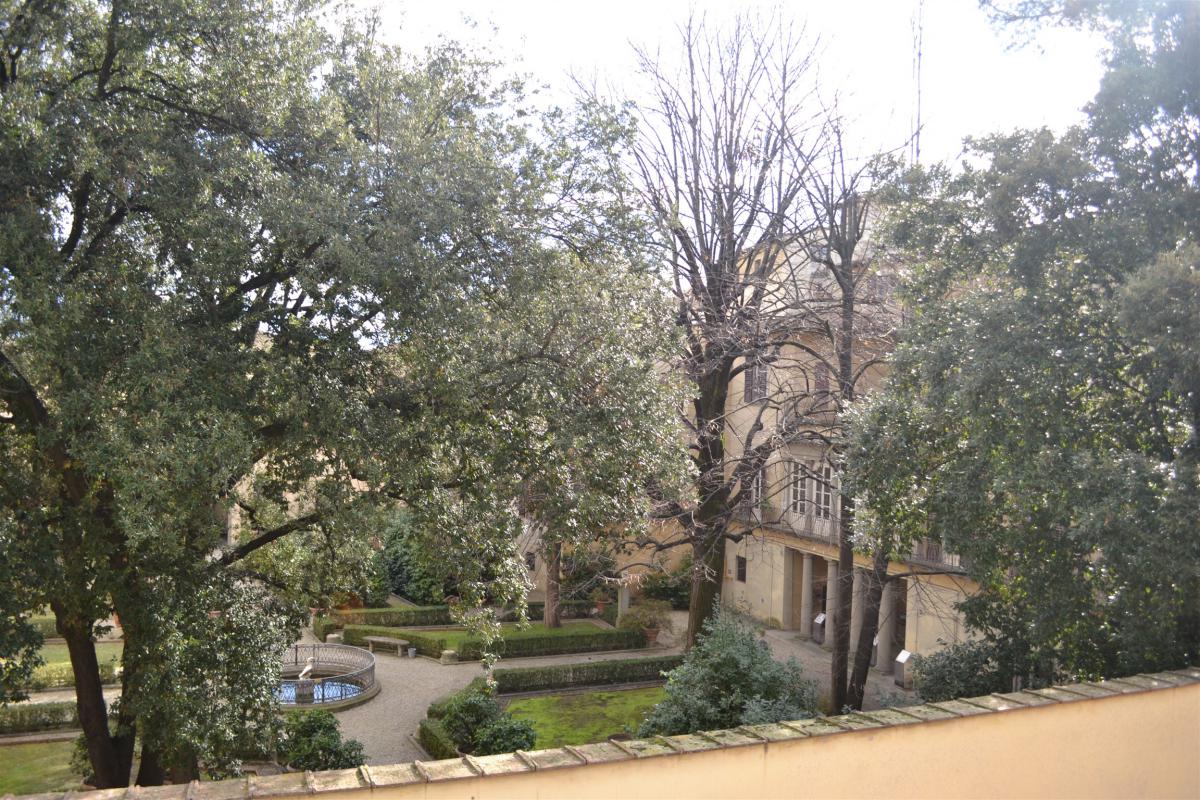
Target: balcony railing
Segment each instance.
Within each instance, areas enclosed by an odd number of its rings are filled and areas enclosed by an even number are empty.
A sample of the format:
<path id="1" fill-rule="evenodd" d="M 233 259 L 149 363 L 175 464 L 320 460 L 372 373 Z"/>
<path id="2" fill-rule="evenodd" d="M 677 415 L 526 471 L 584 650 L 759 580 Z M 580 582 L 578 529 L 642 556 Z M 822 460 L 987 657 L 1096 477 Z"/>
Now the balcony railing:
<path id="1" fill-rule="evenodd" d="M 837 519 L 812 513 L 799 514 L 767 504 L 744 509 L 739 515 L 744 521 L 754 525 L 786 531 L 800 537 L 834 545 L 838 543 L 840 525 Z M 907 561 L 922 566 L 959 571 L 965 569 L 965 563 L 959 555 L 945 551 L 939 541 L 924 539 L 919 541 Z"/>

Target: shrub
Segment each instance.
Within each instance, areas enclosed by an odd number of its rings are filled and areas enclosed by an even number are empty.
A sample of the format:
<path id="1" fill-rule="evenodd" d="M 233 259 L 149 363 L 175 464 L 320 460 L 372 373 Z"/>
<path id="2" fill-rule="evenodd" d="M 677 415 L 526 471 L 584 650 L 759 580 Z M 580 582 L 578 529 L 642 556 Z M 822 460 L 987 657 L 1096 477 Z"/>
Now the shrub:
<path id="1" fill-rule="evenodd" d="M 486 680 L 482 677 L 476 677 L 467 686 L 457 692 L 445 696 L 431 703 L 427 710 L 427 716 L 432 718 L 439 719 L 443 718 L 450 704 L 460 695 L 473 692 L 478 693 L 487 693 L 487 687 Z"/>
<path id="2" fill-rule="evenodd" d="M 284 731 L 278 748 L 280 761 L 291 768 L 311 770 L 341 769 L 359 766 L 364 762 L 363 745 L 354 739 L 343 740 L 335 717 L 328 710 L 290 711 L 285 718 Z"/>
<path id="3" fill-rule="evenodd" d="M 995 659 L 995 647 L 985 642 L 964 642 L 951 645 L 936 653 L 926 656 L 914 656 L 915 688 L 925 702 L 934 702 L 963 697 L 971 697 L 1009 690 L 1009 681 L 1000 671 Z"/>
<path id="4" fill-rule="evenodd" d="M 418 740 L 427 753 L 434 759 L 443 759 L 454 758 L 459 755 L 457 747 L 445 729 L 440 720 L 431 718 L 426 718 L 419 723 L 418 732 Z"/>
<path id="5" fill-rule="evenodd" d="M 643 578 L 640 589 L 642 597 L 666 601 L 676 610 L 688 610 L 690 602 L 691 584 L 693 564 L 692 557 L 689 555 L 684 557 L 679 566 L 670 572 L 656 572 L 648 574 Z"/>
<path id="6" fill-rule="evenodd" d="M 73 700 L 63 702 L 33 703 L 21 703 L 0 707 L 0 734 L 20 733 L 78 727 L 77 705 Z"/>
<path id="7" fill-rule="evenodd" d="M 774 660 L 766 643 L 759 640 L 751 624 L 732 612 L 720 610 L 705 625 L 695 647 L 685 656 L 682 664 L 667 675 L 666 698 L 651 710 L 638 732 L 640 736 L 667 735 L 808 717 L 816 712 L 817 694 L 814 684 L 803 679 L 801 666 L 793 659 L 781 664 Z"/>
<path id="8" fill-rule="evenodd" d="M 460 750 L 472 753 L 476 733 L 496 721 L 503 715 L 503 711 L 495 700 L 483 690 L 457 693 L 446 706 L 444 715 L 441 719 L 441 724 Z"/>
<path id="9" fill-rule="evenodd" d="M 473 755 L 487 755 L 531 749 L 536 741 L 536 734 L 532 724 L 525 720 L 518 720 L 505 713 L 475 733 Z"/>
<path id="10" fill-rule="evenodd" d="M 671 630 L 671 607 L 668 602 L 660 600 L 645 600 L 637 605 L 633 606 L 619 617 L 618 627 L 623 630 L 641 631 L 646 629 Z"/>

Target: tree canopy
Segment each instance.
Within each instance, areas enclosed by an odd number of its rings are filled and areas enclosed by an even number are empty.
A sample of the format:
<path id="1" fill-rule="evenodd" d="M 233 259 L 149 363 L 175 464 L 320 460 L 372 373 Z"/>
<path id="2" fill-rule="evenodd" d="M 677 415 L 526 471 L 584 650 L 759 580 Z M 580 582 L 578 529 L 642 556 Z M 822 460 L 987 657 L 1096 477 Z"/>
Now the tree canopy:
<path id="1" fill-rule="evenodd" d="M 1200 507 L 1195 441 L 1200 424 L 1195 321 L 1200 318 L 1195 204 L 1200 196 L 1195 133 L 1200 127 L 1195 58 L 1200 52 L 1200 18 L 1193 3 L 1129 4 L 1020 4 L 1022 17 L 1078 12 L 1110 34 L 1109 67 L 1086 123 L 1058 137 L 1047 131 L 1023 131 L 974 139 L 962 169 L 918 168 L 894 187 L 891 235 L 910 258 L 912 324 L 896 357 L 888 391 L 875 400 L 859 422 L 852 473 L 876 523 L 885 531 L 925 531 L 965 557 L 982 590 L 963 604 L 968 623 L 992 643 L 1004 673 L 1045 682 L 1064 675 L 1124 674 L 1190 662 L 1200 651 L 1200 542 L 1194 533 Z"/>
<path id="2" fill-rule="evenodd" d="M 414 56 L 377 44 L 372 21 L 325 16 L 303 3 L 115 2 L 6 3 L 0 27 L 5 52 L 0 70 L 0 226 L 0 597 L 6 694 L 14 691 L 37 651 L 23 616 L 49 604 L 70 650 L 90 759 L 100 787 L 127 783 L 135 738 L 142 737 L 140 784 L 194 775 L 199 761 L 217 769 L 236 760 L 248 720 L 266 720 L 278 655 L 295 631 L 295 598 L 268 591 L 295 564 L 268 558 L 272 545 L 303 534 L 329 559 L 358 558 L 380 505 L 403 502 L 441 548 L 442 567 L 459 569 L 467 603 L 520 598 L 526 581 L 512 548 L 520 488 L 538 476 L 566 525 L 620 524 L 641 517 L 640 487 L 671 472 L 661 441 L 670 437 L 671 404 L 653 370 L 664 346 L 654 283 L 637 262 L 637 228 L 610 165 L 628 129 L 617 117 L 538 110 L 492 65 L 445 43 Z M 91 640 L 94 626 L 118 612 L 126 641 L 117 731 L 109 734 Z"/>

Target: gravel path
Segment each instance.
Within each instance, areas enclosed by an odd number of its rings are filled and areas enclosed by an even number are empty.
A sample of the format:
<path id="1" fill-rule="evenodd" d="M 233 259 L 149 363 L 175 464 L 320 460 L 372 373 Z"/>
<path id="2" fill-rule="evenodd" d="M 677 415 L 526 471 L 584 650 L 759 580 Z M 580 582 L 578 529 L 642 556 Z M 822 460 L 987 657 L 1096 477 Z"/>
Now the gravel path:
<path id="1" fill-rule="evenodd" d="M 381 685 L 380 694 L 363 704 L 337 713 L 343 735 L 357 739 L 364 744 L 368 764 L 388 764 L 429 758 L 412 739 L 431 702 L 464 687 L 474 678 L 485 674 L 478 661 L 446 666 L 427 658 L 404 658 L 377 653 L 376 679 Z M 503 660 L 500 667 L 537 666 L 665 655 L 678 652 L 677 648 L 658 647 L 653 649 Z"/>

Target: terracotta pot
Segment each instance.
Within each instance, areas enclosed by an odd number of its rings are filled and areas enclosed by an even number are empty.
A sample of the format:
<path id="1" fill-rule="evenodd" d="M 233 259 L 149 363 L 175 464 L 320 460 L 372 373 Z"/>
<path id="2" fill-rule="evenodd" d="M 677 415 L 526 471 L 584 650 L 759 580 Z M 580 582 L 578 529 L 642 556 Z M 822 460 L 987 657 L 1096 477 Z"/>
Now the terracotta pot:
<path id="1" fill-rule="evenodd" d="M 655 644 L 660 631 L 658 628 L 644 628 L 643 632 L 646 638 L 647 645 L 651 646 Z"/>

